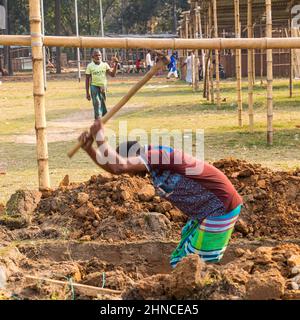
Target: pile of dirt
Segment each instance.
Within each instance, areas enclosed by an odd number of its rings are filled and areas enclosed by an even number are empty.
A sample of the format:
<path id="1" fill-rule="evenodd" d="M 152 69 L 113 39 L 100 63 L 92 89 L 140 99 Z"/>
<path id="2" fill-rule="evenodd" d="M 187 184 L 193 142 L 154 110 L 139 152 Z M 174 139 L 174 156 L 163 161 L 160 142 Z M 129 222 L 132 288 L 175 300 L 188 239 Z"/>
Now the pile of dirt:
<path id="1" fill-rule="evenodd" d="M 168 202 L 155 195 L 155 190 L 148 178 L 144 178 L 137 176 L 132 177 L 128 175 L 116 176 L 104 174 L 92 177 L 87 183 L 76 184 L 69 184 L 66 178 L 58 189 L 46 191 L 42 194 L 29 191 L 19 191 L 11 197 L 6 206 L 6 215 L 0 218 L 0 222 L 13 230 L 16 238 L 21 239 L 31 239 L 48 238 L 79 239 L 84 241 L 95 240 L 113 241 L 145 239 L 155 239 L 159 238 L 168 239 L 178 238 L 180 230 L 186 220 L 185 216 Z M 27 200 L 28 206 L 24 205 L 24 198 Z"/>
<path id="2" fill-rule="evenodd" d="M 287 244 L 274 247 L 261 247 L 252 252 L 248 250 L 236 249 L 236 260 L 224 265 L 209 265 L 200 260 L 199 255 L 190 255 L 184 258 L 176 267 L 171 274 L 159 274 L 140 280 L 123 292 L 122 299 L 177 299 L 182 300 L 195 299 L 207 299 L 211 300 L 218 299 L 247 299 L 251 300 L 276 299 L 300 299 L 300 293 L 299 287 L 300 283 L 300 247 L 297 245 Z"/>
<path id="3" fill-rule="evenodd" d="M 300 230 L 300 169 L 288 172 L 283 172 L 273 171 L 258 164 L 251 164 L 243 160 L 231 159 L 223 159 L 214 163 L 213 165 L 223 171 L 233 184 L 244 200 L 244 207 L 242 211 L 241 217 L 236 225 L 236 231 L 240 233 L 238 236 L 246 237 L 250 239 L 259 238 L 270 238 L 275 239 L 294 238 L 298 238 Z"/>
<path id="4" fill-rule="evenodd" d="M 6 211 L 2 206 L 0 212 L 0 223 L 13 231 L 15 239 L 79 239 L 85 241 L 93 240 L 114 241 L 133 241 L 143 239 L 169 239 L 178 240 L 180 236 L 180 230 L 188 218 L 166 200 L 155 195 L 155 190 L 149 178 L 125 175 L 117 176 L 106 174 L 92 176 L 88 182 L 78 184 L 70 183 L 67 175 L 59 188 L 41 193 L 21 190 L 12 195 L 6 206 Z M 300 170 L 289 172 L 275 172 L 262 166 L 235 159 L 223 159 L 213 164 L 224 172 L 244 199 L 244 207 L 235 229 L 234 238 L 247 238 L 251 240 L 259 238 L 267 238 L 276 239 L 289 238 L 294 239 L 298 237 L 300 230 Z"/>

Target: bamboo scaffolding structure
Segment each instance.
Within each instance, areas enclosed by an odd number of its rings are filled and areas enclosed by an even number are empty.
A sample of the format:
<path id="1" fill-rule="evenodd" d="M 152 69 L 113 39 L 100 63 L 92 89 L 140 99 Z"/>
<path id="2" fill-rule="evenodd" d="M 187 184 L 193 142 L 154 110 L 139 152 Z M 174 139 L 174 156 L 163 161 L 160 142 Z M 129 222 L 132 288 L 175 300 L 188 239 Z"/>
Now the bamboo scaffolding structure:
<path id="1" fill-rule="evenodd" d="M 268 145 L 272 145 L 273 143 L 273 64 L 272 49 L 268 49 L 267 52 L 267 141 Z M 265 1 L 266 7 L 266 33 L 267 37 L 272 37 L 272 13 L 271 0 L 267 0 Z"/>
<path id="2" fill-rule="evenodd" d="M 241 49 L 236 49 L 236 69 L 237 89 L 237 94 L 238 114 L 238 123 L 240 127 L 243 125 L 242 118 L 242 90 L 241 69 Z M 234 12 L 235 20 L 235 34 L 238 39 L 240 36 L 241 31 L 240 24 L 239 1 L 239 0 L 234 0 L 234 8 L 235 14 Z"/>
<path id="3" fill-rule="evenodd" d="M 253 132 L 254 128 L 254 121 L 253 100 L 253 75 L 254 71 L 253 66 L 253 49 L 249 49 L 248 52 L 248 104 L 249 124 L 249 128 L 250 132 Z M 252 3 L 253 5 L 252 0 L 248 0 L 247 14 L 247 18 L 248 38 L 253 38 L 253 34 Z"/>
<path id="4" fill-rule="evenodd" d="M 216 79 L 216 89 L 217 101 L 217 105 L 219 108 L 221 104 L 220 89 L 220 84 L 219 65 L 219 51 L 217 50 L 215 50 L 215 61 Z M 214 27 L 214 37 L 217 38 L 218 38 L 218 32 L 217 13 L 217 1 L 215 0 L 213 0 L 213 9 Z"/>
<path id="5" fill-rule="evenodd" d="M 174 38 L 166 39 L 132 38 L 112 38 L 90 37 L 45 36 L 43 40 L 43 45 L 50 47 L 54 47 L 58 46 L 65 47 L 93 48 L 98 47 L 103 47 L 115 49 L 134 49 L 138 48 L 157 49 L 171 49 L 175 50 L 188 49 L 192 50 L 201 49 L 215 49 L 220 51 L 224 49 L 260 49 L 264 50 L 271 49 L 300 49 L 300 37 L 286 38 L 270 38 L 266 37 L 260 38 L 224 38 L 202 39 L 178 39 Z M 31 46 L 31 37 L 27 35 L 0 35 L 0 45 L 10 45 Z"/>
<path id="6" fill-rule="evenodd" d="M 39 182 L 39 189 L 44 190 L 50 187 L 50 182 L 48 162 L 48 149 L 46 131 L 45 99 L 44 77 L 43 58 L 43 44 L 41 30 L 41 18 L 40 1 L 36 1 L 30 0 L 29 5 L 29 16 L 31 35 L 32 58 L 33 62 L 33 94 L 34 98 L 35 120 L 36 139 L 37 147 L 38 176 Z"/>
<path id="7" fill-rule="evenodd" d="M 213 73 L 214 69 L 213 60 L 213 52 L 211 49 L 210 54 L 210 62 L 209 73 L 209 77 L 210 91 L 209 89 L 210 95 L 209 94 L 210 99 L 210 102 L 214 103 L 215 102 L 214 95 L 214 86 Z M 208 18 L 209 30 L 209 35 L 211 39 L 212 37 L 212 5 L 210 1 L 209 6 Z"/>

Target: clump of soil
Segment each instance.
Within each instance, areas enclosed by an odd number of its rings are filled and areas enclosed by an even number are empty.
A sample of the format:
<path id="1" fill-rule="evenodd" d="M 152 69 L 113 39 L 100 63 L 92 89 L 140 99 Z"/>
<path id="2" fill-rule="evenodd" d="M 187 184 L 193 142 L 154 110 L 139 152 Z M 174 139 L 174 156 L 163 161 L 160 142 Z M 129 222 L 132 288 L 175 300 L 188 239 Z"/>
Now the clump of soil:
<path id="1" fill-rule="evenodd" d="M 217 299 L 247 299 L 251 300 L 274 299 L 299 299 L 300 269 L 300 246 L 287 244 L 274 247 L 260 247 L 254 251 L 244 250 L 238 249 L 236 253 L 237 257 L 234 261 L 223 266 L 219 265 L 206 264 L 200 260 L 199 255 L 190 255 L 184 258 L 176 267 L 171 274 L 161 274 L 152 276 L 139 281 L 123 292 L 123 299 L 208 299 L 212 300 Z"/>
<path id="2" fill-rule="evenodd" d="M 300 246 L 287 244 L 270 247 L 260 247 L 253 251 L 240 248 L 235 250 L 235 257 L 228 263 L 221 265 L 204 264 L 197 256 L 192 255 L 186 258 L 170 273 L 169 269 L 169 256 L 180 236 L 180 231 L 188 218 L 170 203 L 155 195 L 154 187 L 148 177 L 101 174 L 84 183 L 70 183 L 67 176 L 56 190 L 48 190 L 41 193 L 37 192 L 20 190 L 13 195 L 5 207 L 0 205 L 0 264 L 2 275 L 2 282 L 8 285 L 0 289 L 0 299 L 13 296 L 32 299 L 83 299 L 96 297 L 94 293 L 74 291 L 70 283 L 64 286 L 26 278 L 26 274 L 64 281 L 72 280 L 78 283 L 122 291 L 122 299 L 300 299 Z M 237 248 L 240 242 L 255 243 L 251 240 L 275 239 L 276 244 L 288 239 L 296 243 L 300 230 L 300 170 L 288 172 L 275 172 L 256 164 L 234 159 L 223 159 L 213 164 L 224 172 L 244 199 L 244 207 L 234 232 L 232 241 Z M 102 244 L 109 254 L 96 257 L 96 244 Z M 45 248 L 49 245 L 49 250 L 43 256 L 38 249 L 39 242 L 45 242 Z M 33 244 L 30 250 L 22 249 L 22 240 L 30 239 Z M 69 253 L 74 242 L 79 245 L 76 259 Z M 13 255 L 7 256 L 6 251 L 12 249 L 15 239 L 19 250 L 15 250 Z M 67 244 L 68 248 L 61 253 L 57 248 Z M 108 299 L 108 295 L 103 294 L 100 299 Z M 49 243 L 55 243 L 57 247 L 50 247 Z M 84 243 L 70 240 L 88 241 Z M 90 239 L 98 242 L 89 243 Z M 163 263 L 165 268 L 159 268 Z"/>
<path id="3" fill-rule="evenodd" d="M 130 177 L 129 175 L 115 176 L 105 174 L 91 177 L 89 181 L 80 184 L 62 185 L 56 190 L 44 192 L 31 223 L 37 228 L 30 234 L 19 229 L 18 233 L 21 238 L 53 238 L 80 239 L 84 241 L 95 240 L 103 240 L 110 241 L 158 238 L 177 238 L 180 229 L 186 220 L 185 216 L 168 202 L 155 195 L 155 190 L 148 178 L 144 178 L 137 176 Z"/>
<path id="4" fill-rule="evenodd" d="M 300 169 L 289 172 L 275 172 L 258 164 L 251 164 L 243 160 L 231 159 L 224 159 L 214 163 L 215 166 L 224 172 L 231 181 L 244 200 L 244 207 L 239 221 L 236 225 L 236 231 L 240 232 L 239 236 L 246 237 L 250 239 L 264 237 L 275 239 L 292 238 L 298 238 L 300 230 Z"/>
<path id="5" fill-rule="evenodd" d="M 70 184 L 68 179 L 64 179 L 58 189 L 44 192 L 19 191 L 11 197 L 6 207 L 6 215 L 0 216 L 0 224 L 4 225 L 13 230 L 18 239 L 47 238 L 80 239 L 84 241 L 97 240 L 113 241 L 147 239 L 154 238 L 179 239 L 180 230 L 188 218 L 165 200 L 155 195 L 155 190 L 148 177 L 131 176 L 127 175 L 117 176 L 103 174 L 96 176 L 92 176 L 89 181 L 79 184 Z M 289 238 L 297 238 L 300 231 L 300 170 L 289 172 L 275 172 L 262 166 L 235 159 L 223 159 L 213 164 L 224 172 L 244 199 L 244 206 L 239 220 L 236 225 L 234 237 L 245 237 L 249 239 L 266 238 L 276 239 Z"/>

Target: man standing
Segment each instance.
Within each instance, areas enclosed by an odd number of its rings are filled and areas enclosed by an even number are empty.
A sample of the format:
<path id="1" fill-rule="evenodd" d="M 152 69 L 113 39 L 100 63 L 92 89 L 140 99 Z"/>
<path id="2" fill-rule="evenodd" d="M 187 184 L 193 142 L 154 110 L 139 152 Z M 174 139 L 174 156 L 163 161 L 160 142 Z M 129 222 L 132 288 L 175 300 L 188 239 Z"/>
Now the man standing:
<path id="1" fill-rule="evenodd" d="M 102 61 L 102 53 L 98 50 L 94 50 L 92 56 L 92 62 L 87 66 L 86 73 L 86 97 L 89 101 L 92 99 L 94 109 L 94 113 L 95 119 L 103 116 L 107 113 L 106 102 L 106 95 L 107 79 L 106 75 L 108 74 L 113 77 L 115 77 L 117 69 L 118 61 L 117 57 L 113 57 L 114 65 L 113 69 L 107 63 Z"/>

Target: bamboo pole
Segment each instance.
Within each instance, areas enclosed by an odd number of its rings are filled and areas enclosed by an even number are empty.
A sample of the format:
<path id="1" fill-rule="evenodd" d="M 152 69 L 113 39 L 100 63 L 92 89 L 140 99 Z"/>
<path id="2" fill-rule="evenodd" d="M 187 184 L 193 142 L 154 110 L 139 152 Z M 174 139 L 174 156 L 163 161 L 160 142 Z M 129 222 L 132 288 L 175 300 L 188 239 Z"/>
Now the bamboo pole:
<path id="1" fill-rule="evenodd" d="M 217 105 L 219 108 L 221 104 L 220 89 L 220 84 L 219 65 L 219 51 L 217 50 L 215 50 L 215 60 L 216 78 L 216 89 L 217 101 Z M 213 0 L 213 8 L 214 26 L 214 37 L 217 38 L 218 38 L 218 32 L 217 13 L 217 1 L 215 0 Z"/>
<path id="2" fill-rule="evenodd" d="M 196 65 L 196 57 L 194 52 L 193 51 L 191 56 L 192 68 L 192 82 L 193 92 L 196 92 L 196 75 L 195 71 Z"/>
<path id="3" fill-rule="evenodd" d="M 267 141 L 268 145 L 272 145 L 273 143 L 273 71 L 272 50 L 268 48 L 267 53 Z M 272 13 L 271 0 L 267 0 L 265 1 L 266 7 L 266 36 L 271 38 L 272 36 Z"/>
<path id="4" fill-rule="evenodd" d="M 112 38 L 90 37 L 49 36 L 45 36 L 43 42 L 44 46 L 53 47 L 57 46 L 66 47 L 93 48 L 106 46 L 106 48 L 119 49 L 134 49 L 138 48 L 161 49 L 171 49 L 175 50 L 188 49 L 207 49 L 209 50 L 214 49 L 218 50 L 229 49 L 260 49 L 264 50 L 271 49 L 300 49 L 300 37 L 286 38 L 241 38 L 193 39 L 175 39 L 177 38 L 163 39 L 135 38 Z M 0 45 L 10 45 L 31 46 L 31 37 L 26 35 L 0 35 Z"/>
<path id="5" fill-rule="evenodd" d="M 205 71 L 203 75 L 203 97 L 208 99 L 209 101 L 209 89 L 208 80 L 209 56 L 209 51 L 207 50 L 205 50 Z M 208 36 L 208 23 L 207 14 L 204 13 L 204 32 L 206 39 Z"/>
<path id="6" fill-rule="evenodd" d="M 205 67 L 204 82 L 204 86 L 203 97 L 206 97 L 207 99 L 208 102 L 209 100 L 209 79 L 208 81 L 209 73 L 209 62 L 210 54 L 209 50 L 206 50 L 206 58 Z M 205 34 L 207 39 L 209 36 L 209 32 L 208 17 L 207 19 L 208 14 L 206 14 L 205 17 Z"/>
<path id="7" fill-rule="evenodd" d="M 263 50 L 261 47 L 260 54 L 260 81 L 262 87 L 263 84 Z M 263 35 L 262 29 L 262 25 L 260 25 L 260 38 L 262 38 L 262 33 Z"/>
<path id="8" fill-rule="evenodd" d="M 253 86 L 255 85 L 256 77 L 256 53 L 255 49 L 252 49 L 252 62 L 253 78 Z M 255 37 L 254 28 L 254 27 L 252 23 L 253 37 L 251 38 Z"/>
<path id="9" fill-rule="evenodd" d="M 96 287 L 88 285 L 77 283 L 72 282 L 72 286 L 77 289 L 81 291 L 87 292 L 96 296 L 98 294 L 110 294 L 119 295 L 123 292 L 122 291 L 104 288 Z M 43 277 L 39 277 L 35 276 L 25 275 L 25 278 L 28 279 L 34 280 L 47 282 L 66 286 L 70 285 L 70 283 L 66 281 L 51 279 Z"/>
<path id="10" fill-rule="evenodd" d="M 198 50 L 195 50 L 194 63 L 194 91 L 197 91 L 199 88 L 199 54 Z M 198 2 L 196 0 L 195 4 L 196 6 L 193 11 L 193 18 L 194 34 L 194 38 L 197 39 L 199 38 L 199 27 L 197 10 L 197 6 Z"/>
<path id="11" fill-rule="evenodd" d="M 81 79 L 81 69 L 80 54 L 80 50 L 81 49 L 77 48 L 77 62 L 78 80 L 80 83 Z M 75 21 L 76 31 L 76 35 L 79 36 L 79 32 L 78 15 L 78 7 L 77 0 L 75 0 Z M 104 61 L 105 60 L 105 56 L 103 56 Z"/>
<path id="12" fill-rule="evenodd" d="M 213 73 L 214 69 L 213 60 L 213 52 L 211 49 L 210 54 L 210 63 L 209 72 L 210 94 L 210 100 L 213 104 L 215 102 L 214 97 L 214 86 Z M 212 5 L 210 1 L 209 6 L 209 11 L 208 15 L 209 25 L 209 35 L 212 39 Z"/>
<path id="13" fill-rule="evenodd" d="M 204 85 L 203 92 L 203 96 L 204 98 L 206 97 L 208 101 L 209 99 L 209 89 L 208 78 L 209 66 L 209 62 L 210 56 L 209 51 L 207 55 L 206 54 L 205 68 L 205 72 L 203 76 Z"/>
<path id="14" fill-rule="evenodd" d="M 248 104 L 249 124 L 249 128 L 250 132 L 253 132 L 254 128 L 254 121 L 253 100 L 253 49 L 249 49 L 248 52 Z M 248 38 L 253 38 L 253 31 L 252 10 L 252 0 L 248 0 L 247 15 L 248 34 Z"/>
<path id="15" fill-rule="evenodd" d="M 289 49 L 290 56 L 289 63 L 289 97 L 292 98 L 293 96 L 293 49 Z M 288 36 L 292 37 L 292 33 L 291 24 L 292 23 L 291 16 L 291 12 L 290 14 L 290 19 L 288 21 L 289 29 L 287 35 Z"/>
<path id="16" fill-rule="evenodd" d="M 185 23 L 185 38 L 188 39 L 189 37 L 189 21 L 188 14 L 186 11 L 185 16 L 185 21 L 184 19 Z M 187 50 L 186 49 L 185 55 L 187 58 L 188 54 Z"/>
<path id="17" fill-rule="evenodd" d="M 43 44 L 41 30 L 41 20 L 40 1 L 29 0 L 29 5 L 31 38 L 32 55 L 33 65 L 33 94 L 34 98 L 35 120 L 36 139 L 37 147 L 38 174 L 39 184 L 39 189 L 44 190 L 50 187 L 50 181 L 48 163 L 48 150 L 46 132 L 45 100 L 45 96 L 43 68 Z"/>
<path id="18" fill-rule="evenodd" d="M 199 31 L 199 38 L 202 39 L 203 37 L 202 27 L 202 23 L 201 12 L 200 7 L 198 7 L 198 12 L 197 10 L 198 15 Z M 205 67 L 205 50 L 203 49 L 201 49 L 202 66 L 202 70 L 203 78 L 204 80 L 204 75 L 206 70 L 205 69 L 206 65 Z"/>
<path id="19" fill-rule="evenodd" d="M 242 117 L 242 90 L 241 69 L 241 49 L 236 49 L 236 69 L 237 89 L 237 94 L 238 114 L 238 122 L 239 126 L 243 126 Z M 239 0 L 234 0 L 235 20 L 235 32 L 237 39 L 238 37 L 239 39 L 241 30 L 240 29 L 240 19 L 239 4 Z"/>
<path id="20" fill-rule="evenodd" d="M 196 61 L 195 56 L 195 52 L 193 51 L 191 56 L 192 72 L 192 88 L 194 93 L 196 90 L 196 82 L 195 67 L 195 63 Z M 189 17 L 188 15 L 189 21 L 189 36 L 191 39 L 195 38 L 194 25 L 194 11 L 192 10 L 190 11 L 189 12 Z"/>

